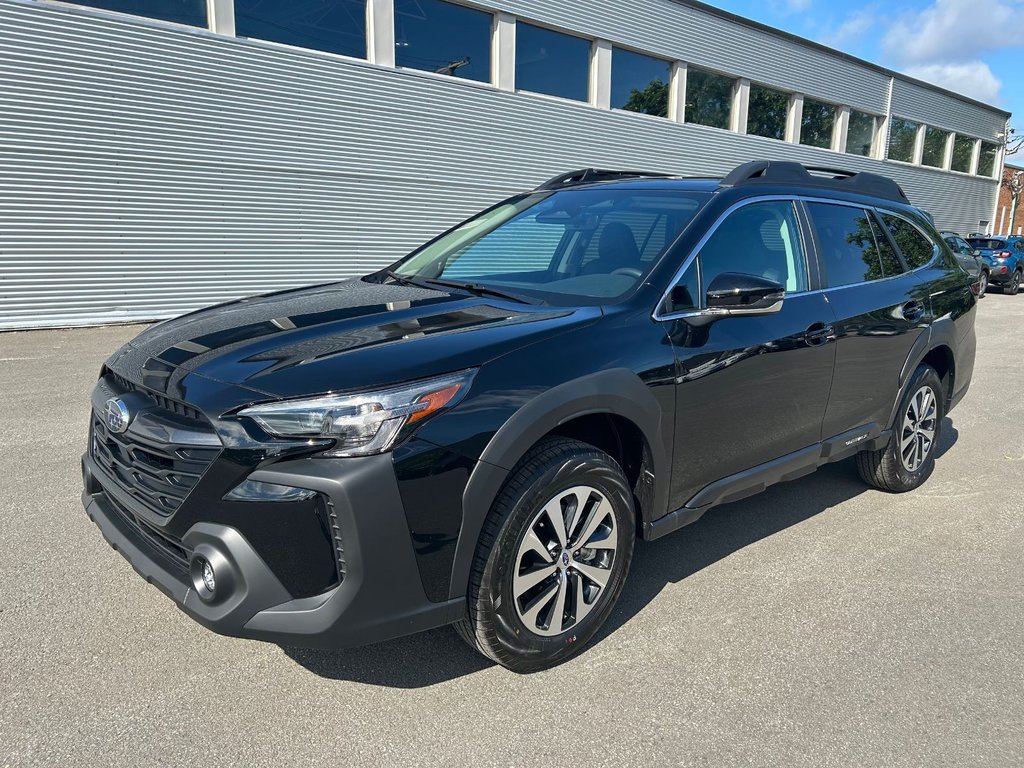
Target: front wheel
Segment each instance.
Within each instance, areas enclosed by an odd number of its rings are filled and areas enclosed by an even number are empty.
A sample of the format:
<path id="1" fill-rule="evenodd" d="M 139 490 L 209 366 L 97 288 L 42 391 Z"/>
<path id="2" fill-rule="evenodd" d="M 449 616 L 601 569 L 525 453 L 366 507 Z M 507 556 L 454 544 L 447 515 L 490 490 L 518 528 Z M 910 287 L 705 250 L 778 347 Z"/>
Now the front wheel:
<path id="1" fill-rule="evenodd" d="M 906 388 L 899 407 L 892 438 L 885 448 L 875 451 L 865 451 L 857 454 L 857 466 L 862 479 L 868 484 L 885 491 L 900 493 L 912 490 L 924 483 L 933 470 L 945 405 L 942 382 L 934 368 L 922 364 L 917 369 Z"/>
<path id="2" fill-rule="evenodd" d="M 989 276 L 987 271 L 982 270 L 981 274 L 979 276 L 979 297 L 983 297 L 986 293 L 989 282 Z"/>
<path id="3" fill-rule="evenodd" d="M 550 668 L 578 654 L 606 620 L 622 590 L 632 558 L 635 520 L 632 492 L 620 466 L 609 455 L 586 443 L 555 437 L 541 442 L 519 463 L 493 505 L 480 538 L 470 582 L 468 600 L 469 617 L 455 626 L 461 636 L 481 653 L 513 671 L 524 673 Z"/>
<path id="4" fill-rule="evenodd" d="M 1019 293 L 1022 279 L 1020 270 L 1013 273 L 1008 283 L 1004 284 L 1003 291 L 1010 295 L 1016 295 Z"/>

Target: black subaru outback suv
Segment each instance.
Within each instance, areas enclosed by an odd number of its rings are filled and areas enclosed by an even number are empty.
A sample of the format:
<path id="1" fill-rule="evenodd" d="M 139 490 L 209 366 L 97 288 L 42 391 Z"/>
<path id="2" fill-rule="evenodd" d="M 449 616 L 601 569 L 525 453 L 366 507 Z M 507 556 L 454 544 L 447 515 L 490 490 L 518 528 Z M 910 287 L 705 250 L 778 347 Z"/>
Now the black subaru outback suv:
<path id="1" fill-rule="evenodd" d="M 289 645 L 342 648 L 454 623 L 469 644 L 514 671 L 542 670 L 579 652 L 607 618 L 626 581 L 636 538 L 655 539 L 696 520 L 709 509 L 853 455 L 866 483 L 894 493 L 915 489 L 931 473 L 944 416 L 967 392 L 974 363 L 976 287 L 923 213 L 887 178 L 753 161 L 718 181 L 590 170 L 568 174 L 494 206 L 381 271 L 358 279 L 232 302 L 156 325 L 117 351 L 104 365 L 94 391 L 88 451 L 83 460 L 85 508 L 110 543 L 193 618 L 217 632 Z"/>

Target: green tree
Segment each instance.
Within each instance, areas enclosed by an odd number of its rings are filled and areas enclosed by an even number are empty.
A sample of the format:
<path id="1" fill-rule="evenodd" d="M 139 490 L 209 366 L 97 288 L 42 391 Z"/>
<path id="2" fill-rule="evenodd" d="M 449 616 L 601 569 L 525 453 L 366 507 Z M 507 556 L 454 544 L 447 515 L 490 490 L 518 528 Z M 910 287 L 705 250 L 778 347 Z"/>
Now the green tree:
<path id="1" fill-rule="evenodd" d="M 624 106 L 625 110 L 663 117 L 668 117 L 669 97 L 669 85 L 659 78 L 650 82 L 644 89 L 633 89 L 628 100 Z"/>

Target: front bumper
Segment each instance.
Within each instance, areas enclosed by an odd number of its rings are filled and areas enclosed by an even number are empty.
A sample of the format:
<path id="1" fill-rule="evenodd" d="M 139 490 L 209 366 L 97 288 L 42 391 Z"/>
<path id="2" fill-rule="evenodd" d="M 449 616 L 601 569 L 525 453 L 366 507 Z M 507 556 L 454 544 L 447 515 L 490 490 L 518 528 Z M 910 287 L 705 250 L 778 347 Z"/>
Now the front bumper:
<path id="1" fill-rule="evenodd" d="M 119 509 L 132 502 L 122 496 L 116 485 L 104 487 L 101 472 L 88 454 L 83 459 L 84 507 L 110 544 L 127 559 L 139 574 L 170 597 L 191 617 L 217 633 L 303 647 L 342 648 L 386 640 L 452 623 L 465 615 L 465 600 L 431 603 L 424 593 L 390 456 L 384 455 L 338 461 L 303 459 L 282 462 L 252 473 L 251 480 L 316 490 L 333 506 L 339 540 L 344 542 L 345 574 L 340 584 L 317 596 L 294 599 L 243 535 L 232 526 L 203 522 L 194 523 L 180 539 L 187 558 L 201 556 L 215 565 L 218 587 L 210 601 L 202 597 L 188 574 Z"/>

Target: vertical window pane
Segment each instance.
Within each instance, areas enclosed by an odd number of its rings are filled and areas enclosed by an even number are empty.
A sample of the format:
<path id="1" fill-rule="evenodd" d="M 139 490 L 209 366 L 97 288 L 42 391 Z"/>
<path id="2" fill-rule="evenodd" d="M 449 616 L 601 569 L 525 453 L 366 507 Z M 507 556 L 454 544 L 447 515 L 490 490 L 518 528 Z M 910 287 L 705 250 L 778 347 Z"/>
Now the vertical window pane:
<path id="1" fill-rule="evenodd" d="M 939 168 L 944 167 L 946 150 L 946 144 L 949 136 L 949 132 L 929 126 L 925 130 L 922 164 L 926 166 Z"/>
<path id="2" fill-rule="evenodd" d="M 167 21 L 201 27 L 208 27 L 206 0 L 69 0 L 75 4 Z"/>
<path id="3" fill-rule="evenodd" d="M 834 106 L 804 98 L 801 126 L 800 143 L 809 146 L 828 149 L 832 146 L 836 110 Z"/>
<path id="4" fill-rule="evenodd" d="M 969 173 L 971 169 L 971 165 L 975 140 L 969 137 L 957 135 L 954 141 L 952 162 L 951 166 L 952 170 L 964 173 Z"/>
<path id="5" fill-rule="evenodd" d="M 547 94 L 580 101 L 587 101 L 589 88 L 589 67 L 591 44 L 589 40 L 545 29 L 521 22 L 516 23 L 516 85 L 517 89 Z"/>
<path id="6" fill-rule="evenodd" d="M 919 124 L 898 118 L 892 118 L 890 127 L 889 148 L 889 158 L 898 161 L 912 163 L 914 159 L 914 151 Z"/>
<path id="7" fill-rule="evenodd" d="M 735 80 L 731 78 L 690 67 L 687 74 L 685 122 L 725 129 L 730 127 L 731 110 Z"/>
<path id="8" fill-rule="evenodd" d="M 817 237 L 828 286 L 836 287 L 880 279 L 885 276 L 876 240 L 868 212 L 859 208 L 826 204 L 810 203 L 808 208 Z"/>
<path id="9" fill-rule="evenodd" d="M 700 251 L 701 279 L 705 293 L 715 278 L 723 273 L 734 272 L 768 278 L 784 286 L 788 293 L 806 291 L 808 286 L 803 251 L 793 204 L 787 201 L 772 201 L 744 206 L 729 216 L 714 232 Z"/>
<path id="10" fill-rule="evenodd" d="M 876 117 L 856 110 L 850 110 L 847 138 L 845 150 L 848 153 L 863 156 L 870 156 L 874 142 L 876 127 Z"/>
<path id="11" fill-rule="evenodd" d="M 614 47 L 612 61 L 611 108 L 621 109 L 664 117 L 668 117 L 669 95 L 669 85 L 671 77 L 671 64 L 666 61 Z"/>
<path id="12" fill-rule="evenodd" d="M 978 176 L 994 177 L 996 156 L 998 151 L 997 145 L 986 142 L 982 142 L 977 173 Z"/>
<path id="13" fill-rule="evenodd" d="M 879 254 L 884 276 L 887 277 L 903 273 L 905 271 L 896 252 L 891 243 L 879 226 L 876 220 L 872 217 L 870 220 L 871 227 Z"/>
<path id="14" fill-rule="evenodd" d="M 754 84 L 750 84 L 747 131 L 748 134 L 783 140 L 785 136 L 790 96 L 786 93 Z"/>
<path id="15" fill-rule="evenodd" d="M 486 82 L 491 81 L 491 31 L 493 20 L 491 14 L 439 0 L 395 0 L 396 66 L 416 69 Z"/>
<path id="16" fill-rule="evenodd" d="M 365 29 L 366 25 L 365 0 L 235 0 L 236 34 L 240 37 L 248 37 L 361 58 L 366 58 Z"/>
<path id="17" fill-rule="evenodd" d="M 903 219 L 889 214 L 883 214 L 882 219 L 891 234 L 909 267 L 913 269 L 920 267 L 931 261 L 935 254 L 936 246 L 929 240 L 915 227 Z"/>

